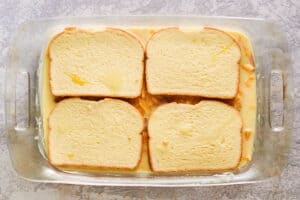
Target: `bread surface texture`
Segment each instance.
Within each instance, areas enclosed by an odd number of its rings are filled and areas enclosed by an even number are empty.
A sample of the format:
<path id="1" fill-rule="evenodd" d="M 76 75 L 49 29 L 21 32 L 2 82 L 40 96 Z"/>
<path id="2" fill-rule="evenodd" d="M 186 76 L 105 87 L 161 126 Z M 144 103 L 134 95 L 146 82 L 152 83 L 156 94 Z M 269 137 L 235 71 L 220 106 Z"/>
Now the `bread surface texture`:
<path id="1" fill-rule="evenodd" d="M 98 101 L 83 100 L 78 98 L 73 98 L 60 101 L 52 112 L 49 118 L 49 127 L 50 129 L 48 141 L 48 150 L 50 163 L 55 166 L 69 166 L 82 167 L 101 168 L 134 169 L 138 164 L 141 156 L 142 144 L 143 119 L 138 110 L 128 103 L 122 100 L 106 99 Z"/>
<path id="2" fill-rule="evenodd" d="M 48 49 L 48 55 L 50 59 L 50 84 L 53 95 L 58 96 L 97 96 L 134 98 L 140 95 L 143 81 L 143 73 L 144 49 L 140 42 L 130 33 L 117 29 L 108 29 L 101 31 L 95 31 L 76 29 L 65 29 L 65 31 L 55 36 L 49 44 Z"/>
<path id="3" fill-rule="evenodd" d="M 152 170 L 156 172 L 169 172 L 192 171 L 219 171 L 235 169 L 239 164 L 241 156 L 241 135 L 242 121 L 239 112 L 229 105 L 216 101 L 204 100 L 199 103 L 194 105 L 188 104 L 183 104 L 171 103 L 163 105 L 157 108 L 150 117 L 148 126 L 149 142 L 149 153 Z"/>
<path id="4" fill-rule="evenodd" d="M 240 48 L 233 38 L 223 31 L 211 28 L 204 28 L 198 31 L 191 31 L 181 30 L 177 28 L 167 28 L 161 30 L 154 34 L 147 44 L 146 51 L 147 58 L 146 65 L 146 79 L 148 92 L 155 95 L 185 95 L 200 96 L 214 98 L 230 99 L 236 96 L 238 90 L 239 78 L 239 67 L 238 63 L 241 57 Z"/>

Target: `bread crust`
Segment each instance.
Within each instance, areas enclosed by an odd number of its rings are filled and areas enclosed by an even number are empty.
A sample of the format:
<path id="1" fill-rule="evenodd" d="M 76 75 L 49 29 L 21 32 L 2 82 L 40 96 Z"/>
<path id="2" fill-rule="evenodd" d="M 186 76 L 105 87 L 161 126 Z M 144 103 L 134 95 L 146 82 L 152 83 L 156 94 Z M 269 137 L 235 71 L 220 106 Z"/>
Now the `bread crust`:
<path id="1" fill-rule="evenodd" d="M 147 54 L 147 50 L 149 42 L 153 39 L 154 36 L 155 38 L 155 34 L 156 34 L 163 31 L 173 29 L 179 30 L 179 27 L 165 27 L 167 28 L 163 28 L 158 30 L 153 33 L 152 34 L 148 41 L 146 42 L 145 47 L 145 51 Z"/>
<path id="2" fill-rule="evenodd" d="M 141 95 L 144 76 L 142 76 L 142 78 L 139 88 L 139 93 L 135 95 L 117 95 L 111 94 L 109 95 L 101 93 L 96 94 L 94 93 L 71 94 L 69 93 L 55 93 L 53 90 L 52 80 L 51 65 L 52 59 L 50 51 L 50 48 L 53 42 L 60 36 L 65 33 L 70 32 L 78 32 L 89 33 L 93 33 L 93 32 L 78 28 L 74 27 L 66 27 L 63 31 L 55 35 L 50 41 L 47 47 L 46 54 L 48 56 L 49 62 L 49 73 L 48 71 L 51 91 L 52 95 L 57 97 L 70 96 L 74 97 L 81 96 L 105 97 L 110 97 L 131 98 L 136 98 L 140 96 Z M 106 29 L 102 31 L 94 31 L 97 32 L 113 32 L 118 31 L 116 32 L 121 32 L 126 35 L 137 41 L 142 51 L 145 52 L 145 50 L 143 45 L 141 42 L 134 34 L 124 30 L 116 28 L 106 27 Z M 145 57 L 145 53 L 144 53 L 141 61 L 142 69 L 142 75 L 144 74 L 145 69 L 144 63 Z"/>
<path id="3" fill-rule="evenodd" d="M 50 146 L 51 140 L 50 133 L 51 135 L 50 117 L 57 106 L 63 102 L 77 100 L 86 101 L 90 102 L 92 100 L 85 100 L 78 98 L 68 98 L 70 99 L 65 99 L 57 103 L 53 109 L 50 113 L 48 118 L 49 130 L 49 134 L 47 142 L 47 150 L 48 154 L 47 156 L 50 164 L 55 167 L 72 167 L 86 169 L 97 169 L 126 170 L 135 170 L 139 165 L 141 161 L 142 156 L 143 140 L 143 134 L 145 122 L 143 117 L 139 110 L 133 106 L 129 103 L 128 102 L 117 99 L 106 98 L 95 102 L 99 103 L 104 100 L 110 100 L 117 101 L 128 104 L 129 105 L 138 113 L 143 123 L 141 127 L 142 127 L 140 131 L 139 131 L 141 143 L 139 151 L 139 157 L 134 167 L 118 167 L 120 166 L 93 165 L 76 164 L 68 163 L 55 163 L 52 158 L 51 155 Z"/>
<path id="4" fill-rule="evenodd" d="M 241 120 L 239 121 L 241 122 L 240 127 L 240 149 L 238 163 L 237 161 L 236 165 L 229 168 L 211 169 L 206 169 L 202 168 L 197 169 L 175 170 L 161 170 L 155 169 L 153 162 L 153 157 L 151 154 L 151 147 L 150 143 L 151 139 L 151 134 L 149 130 L 149 128 L 147 128 L 148 136 L 148 153 L 150 169 L 154 172 L 164 173 L 181 172 L 206 172 L 204 171 L 212 172 L 216 172 L 231 171 L 236 169 L 239 165 L 241 161 L 243 149 L 243 142 L 242 133 L 243 125 L 241 115 L 239 111 L 233 107 L 225 103 L 215 100 L 201 100 L 198 104 L 202 102 L 213 102 L 224 105 L 224 104 L 229 107 L 233 109 L 237 113 Z M 179 104 L 175 102 L 171 102 L 173 103 L 167 103 L 160 106 L 155 109 L 157 109 L 160 107 L 166 106 L 172 104 Z M 150 125 L 153 114 L 156 111 L 153 111 L 148 121 L 148 125 L 149 123 Z M 187 104 L 190 105 L 192 104 Z"/>
<path id="5" fill-rule="evenodd" d="M 220 95 L 216 95 L 198 94 L 186 93 L 182 92 L 178 93 L 174 92 L 170 92 L 166 93 L 162 92 L 152 92 L 147 83 L 149 82 L 148 72 L 147 61 L 148 60 L 147 53 L 148 45 L 149 43 L 158 32 L 160 32 L 172 29 L 179 30 L 181 30 L 177 27 L 170 27 L 168 28 L 160 29 L 151 36 L 147 43 L 145 48 L 146 54 L 145 66 L 146 76 L 146 87 L 148 92 L 153 95 L 176 95 L 183 96 L 181 95 L 188 96 L 196 96 L 208 98 L 227 99 L 231 99 L 235 98 L 238 92 L 239 88 L 240 75 L 239 70 L 239 64 L 241 57 L 241 48 L 238 42 L 230 35 L 224 31 L 216 28 L 210 27 L 203 27 L 203 30 L 206 29 L 220 32 L 224 34 L 230 38 L 236 44 L 240 50 L 240 57 L 236 65 L 237 67 L 238 74 L 235 86 L 236 86 L 236 89 L 234 95 L 230 96 Z"/>
<path id="6" fill-rule="evenodd" d="M 255 67 L 254 56 L 253 57 L 253 52 L 251 48 L 252 47 L 247 47 L 243 44 L 246 44 L 240 40 L 241 36 L 240 35 L 237 41 L 232 35 L 231 37 L 235 39 L 239 46 L 241 51 L 242 53 L 242 51 L 246 51 L 246 50 L 250 51 L 251 54 L 248 56 L 247 54 L 244 56 L 248 57 L 250 64 L 254 67 Z M 245 37 L 244 35 L 241 37 Z"/>

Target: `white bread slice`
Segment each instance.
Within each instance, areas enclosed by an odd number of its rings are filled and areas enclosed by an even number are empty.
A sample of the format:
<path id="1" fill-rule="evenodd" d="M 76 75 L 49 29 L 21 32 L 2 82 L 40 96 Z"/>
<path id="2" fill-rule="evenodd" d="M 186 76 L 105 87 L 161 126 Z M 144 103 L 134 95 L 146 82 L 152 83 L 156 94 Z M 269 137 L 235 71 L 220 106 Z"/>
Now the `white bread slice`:
<path id="1" fill-rule="evenodd" d="M 134 169 L 138 164 L 141 157 L 142 145 L 142 141 L 143 119 L 138 110 L 128 103 L 124 101 L 111 99 L 106 99 L 96 102 L 97 101 L 84 100 L 77 98 L 72 98 L 60 101 L 52 112 L 49 118 L 49 123 L 48 156 L 51 164 L 55 166 L 69 167 L 98 168 L 103 168 Z"/>
<path id="2" fill-rule="evenodd" d="M 142 86 L 144 66 L 144 50 L 142 44 L 132 35 L 127 32 L 117 29 L 113 29 L 109 28 L 103 31 L 87 31 L 74 28 L 70 28 L 55 36 L 50 43 L 48 49 L 50 60 L 50 82 L 53 95 L 58 96 L 91 96 L 122 97 L 133 98 L 140 95 Z"/>
<path id="3" fill-rule="evenodd" d="M 148 92 L 154 95 L 181 95 L 200 96 L 214 98 L 230 99 L 235 97 L 238 91 L 239 77 L 239 67 L 238 63 L 241 57 L 240 48 L 237 42 L 231 36 L 224 32 L 213 28 L 205 28 L 200 31 L 195 31 L 185 32 L 177 28 L 163 29 L 154 34 L 147 44 L 146 51 L 147 58 L 146 65 L 146 79 Z"/>
<path id="4" fill-rule="evenodd" d="M 216 101 L 204 100 L 195 105 L 171 103 L 163 105 L 157 108 L 150 117 L 148 126 L 149 142 L 149 153 L 152 170 L 156 172 L 169 172 L 192 171 L 217 171 L 230 170 L 236 168 L 240 161 L 242 149 L 241 148 L 241 135 L 242 121 L 239 112 L 232 107 L 224 103 Z"/>

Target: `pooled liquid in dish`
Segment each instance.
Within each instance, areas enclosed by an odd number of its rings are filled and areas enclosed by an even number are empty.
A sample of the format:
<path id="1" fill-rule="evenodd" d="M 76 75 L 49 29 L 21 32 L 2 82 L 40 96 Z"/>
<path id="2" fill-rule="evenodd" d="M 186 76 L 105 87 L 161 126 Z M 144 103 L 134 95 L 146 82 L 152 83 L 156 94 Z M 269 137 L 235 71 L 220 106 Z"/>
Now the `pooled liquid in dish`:
<path id="1" fill-rule="evenodd" d="M 239 84 L 239 92 L 235 99 L 231 100 L 225 100 L 223 101 L 233 106 L 240 111 L 243 123 L 242 133 L 242 156 L 239 166 L 240 168 L 252 160 L 253 144 L 255 136 L 256 116 L 256 85 L 255 68 L 250 40 L 243 34 L 235 32 L 227 32 L 238 42 L 241 49 L 240 71 Z M 127 100 L 141 111 L 147 119 L 152 112 L 159 104 L 170 102 L 187 103 L 196 104 L 203 98 L 199 97 L 179 96 L 153 96 L 148 93 L 143 85 L 142 95 L 137 98 Z M 48 117 L 50 113 L 55 106 L 57 102 L 55 98 L 51 93 L 50 87 L 49 70 L 49 59 L 46 51 L 43 64 L 41 96 L 41 106 L 43 122 L 44 138 L 47 142 L 48 128 Z M 135 29 L 125 28 L 128 32 L 134 33 L 143 44 L 145 46 L 150 37 L 159 29 L 147 28 L 133 28 Z M 145 129 L 144 133 L 143 154 L 140 163 L 135 172 L 151 172 L 148 161 L 147 139 L 147 134 Z M 107 82 L 107 86 L 116 91 L 120 86 L 120 81 L 113 81 L 113 83 L 108 83 L 115 78 L 109 77 L 101 81 Z M 72 81 L 80 85 L 88 84 L 88 82 L 73 74 L 69 74 Z M 216 59 L 217 55 L 224 53 L 229 46 L 213 55 L 212 59 Z M 188 134 L 188 128 L 183 130 L 183 134 Z M 70 155 L 71 157 L 75 155 Z"/>

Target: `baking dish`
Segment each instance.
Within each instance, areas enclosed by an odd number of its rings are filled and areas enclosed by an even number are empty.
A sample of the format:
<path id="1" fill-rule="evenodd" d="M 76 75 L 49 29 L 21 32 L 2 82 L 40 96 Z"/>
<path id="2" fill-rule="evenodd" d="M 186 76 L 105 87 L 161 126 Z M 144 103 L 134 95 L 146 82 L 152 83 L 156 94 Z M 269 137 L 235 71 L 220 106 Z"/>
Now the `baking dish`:
<path id="1" fill-rule="evenodd" d="M 31 181 L 64 183 L 100 185 L 149 186 L 197 186 L 227 184 L 233 184 L 258 181 L 279 175 L 284 166 L 288 152 L 293 119 L 292 69 L 290 65 L 286 38 L 282 30 L 274 23 L 259 19 L 226 18 L 222 17 L 201 17 L 193 16 L 189 17 L 173 16 L 109 16 L 104 17 L 84 18 L 51 19 L 28 22 L 22 24 L 16 33 L 11 46 L 8 66 L 6 70 L 6 89 L 5 93 L 6 127 L 8 139 L 8 147 L 13 165 L 18 174 Z M 40 125 L 40 116 L 38 86 L 38 69 L 41 52 L 50 37 L 49 32 L 52 27 L 81 26 L 84 25 L 121 27 L 125 25 L 129 27 L 146 27 L 179 26 L 189 27 L 202 26 L 211 26 L 237 30 L 247 34 L 252 43 L 256 61 L 257 95 L 256 137 L 253 158 L 251 164 L 239 171 L 231 173 L 215 174 L 189 174 L 165 175 L 138 173 L 101 173 L 97 174 L 85 173 L 67 173 L 53 168 L 48 162 L 44 155 L 40 153 L 41 145 L 41 139 L 39 135 Z"/>

